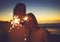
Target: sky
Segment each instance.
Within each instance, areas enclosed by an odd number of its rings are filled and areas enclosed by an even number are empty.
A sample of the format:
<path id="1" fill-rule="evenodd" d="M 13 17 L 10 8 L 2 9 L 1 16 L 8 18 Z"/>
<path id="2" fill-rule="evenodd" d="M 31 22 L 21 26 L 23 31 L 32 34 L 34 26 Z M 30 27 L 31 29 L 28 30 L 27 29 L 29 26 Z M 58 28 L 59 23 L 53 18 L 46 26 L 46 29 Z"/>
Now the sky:
<path id="1" fill-rule="evenodd" d="M 19 3 L 24 3 L 26 6 L 26 13 L 30 13 L 30 12 L 34 14 L 39 24 L 40 23 L 60 23 L 60 1 L 58 0 L 0 0 L 0 21 L 8 21 L 12 19 L 13 14 L 13 10 L 16 4 Z"/>

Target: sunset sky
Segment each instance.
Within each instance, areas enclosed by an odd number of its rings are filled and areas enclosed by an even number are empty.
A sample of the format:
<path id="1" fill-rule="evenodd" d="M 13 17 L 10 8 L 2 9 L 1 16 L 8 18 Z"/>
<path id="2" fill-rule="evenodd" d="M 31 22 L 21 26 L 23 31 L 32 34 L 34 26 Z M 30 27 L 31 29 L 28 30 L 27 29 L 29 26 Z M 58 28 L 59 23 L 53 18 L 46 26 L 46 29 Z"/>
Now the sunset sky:
<path id="1" fill-rule="evenodd" d="M 30 13 L 30 12 L 34 14 L 35 15 L 38 22 L 39 23 L 60 23 L 60 1 L 58 0 L 0 0 L 0 21 L 8 21 L 12 19 L 13 14 L 13 10 L 16 4 L 22 2 L 20 3 L 24 3 L 26 6 L 26 13 Z"/>

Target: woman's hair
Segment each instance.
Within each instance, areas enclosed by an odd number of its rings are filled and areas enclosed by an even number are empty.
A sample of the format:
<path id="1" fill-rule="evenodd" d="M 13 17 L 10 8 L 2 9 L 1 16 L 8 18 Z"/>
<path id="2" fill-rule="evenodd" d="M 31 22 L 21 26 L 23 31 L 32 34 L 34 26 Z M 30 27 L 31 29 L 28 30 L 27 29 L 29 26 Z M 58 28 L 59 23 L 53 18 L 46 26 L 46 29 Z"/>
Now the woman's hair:
<path id="1" fill-rule="evenodd" d="M 28 13 L 30 14 L 26 14 L 31 18 L 31 22 L 32 21 L 34 26 L 38 26 L 38 24 L 36 18 L 33 14 L 34 13 Z"/>
<path id="2" fill-rule="evenodd" d="M 26 11 L 26 7 L 25 4 L 21 3 L 20 3 L 16 4 L 16 5 L 13 12 L 14 15 L 21 15 L 25 15 Z M 18 13 L 19 13 L 20 14 L 18 14 Z M 22 13 L 24 14 L 21 14 Z"/>

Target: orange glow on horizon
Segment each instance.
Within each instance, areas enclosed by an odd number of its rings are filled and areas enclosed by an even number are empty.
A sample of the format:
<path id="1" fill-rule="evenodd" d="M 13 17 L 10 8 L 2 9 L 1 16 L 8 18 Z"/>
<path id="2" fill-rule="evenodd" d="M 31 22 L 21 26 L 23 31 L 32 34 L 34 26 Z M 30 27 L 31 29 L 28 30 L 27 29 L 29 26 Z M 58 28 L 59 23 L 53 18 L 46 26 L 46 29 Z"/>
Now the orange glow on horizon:
<path id="1" fill-rule="evenodd" d="M 36 18 L 39 24 L 40 23 L 60 23 L 60 17 L 54 17 L 46 18 L 42 17 L 44 18 L 37 17 Z M 0 21 L 8 21 L 12 20 L 11 16 L 10 18 L 6 17 L 8 18 L 2 17 L 4 18 L 0 18 Z"/>
<path id="2" fill-rule="evenodd" d="M 34 9 L 30 10 L 28 8 L 26 13 L 29 13 L 32 12 L 35 15 L 36 19 L 37 19 L 38 23 L 60 23 L 60 12 L 59 12 L 60 10 L 53 10 L 53 9 L 50 9 L 50 10 L 49 9 L 43 10 L 43 9 L 42 10 L 39 9 L 37 10 L 37 9 L 34 10 Z M 10 9 L 11 11 L 6 11 L 4 12 L 4 11 L 0 13 L 1 15 L 0 15 L 0 21 L 9 21 L 13 19 L 13 11 L 12 11 L 13 9 L 12 10 Z M 32 10 L 33 10 L 33 11 Z"/>

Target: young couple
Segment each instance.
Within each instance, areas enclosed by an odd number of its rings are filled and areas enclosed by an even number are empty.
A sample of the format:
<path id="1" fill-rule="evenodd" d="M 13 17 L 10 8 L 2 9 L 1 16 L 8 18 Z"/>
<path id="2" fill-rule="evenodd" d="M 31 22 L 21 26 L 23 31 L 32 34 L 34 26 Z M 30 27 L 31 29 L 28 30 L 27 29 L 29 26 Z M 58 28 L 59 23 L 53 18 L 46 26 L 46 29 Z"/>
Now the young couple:
<path id="1" fill-rule="evenodd" d="M 32 14 L 34 13 L 30 13 L 26 14 L 26 8 L 25 4 L 21 3 L 20 3 L 16 4 L 16 5 L 13 11 L 13 16 L 17 16 L 21 19 L 19 20 L 22 21 L 21 26 L 22 24 L 22 26 L 18 28 L 17 27 L 12 29 L 12 30 L 13 31 L 8 33 L 9 40 L 7 41 L 12 42 L 48 42 L 48 34 L 47 30 L 43 29 L 45 28 L 40 28 L 38 25 L 37 21 L 34 15 Z M 23 19 L 24 18 L 26 19 L 23 21 L 22 22 Z M 25 18 L 25 17 L 26 17 L 27 18 Z"/>

